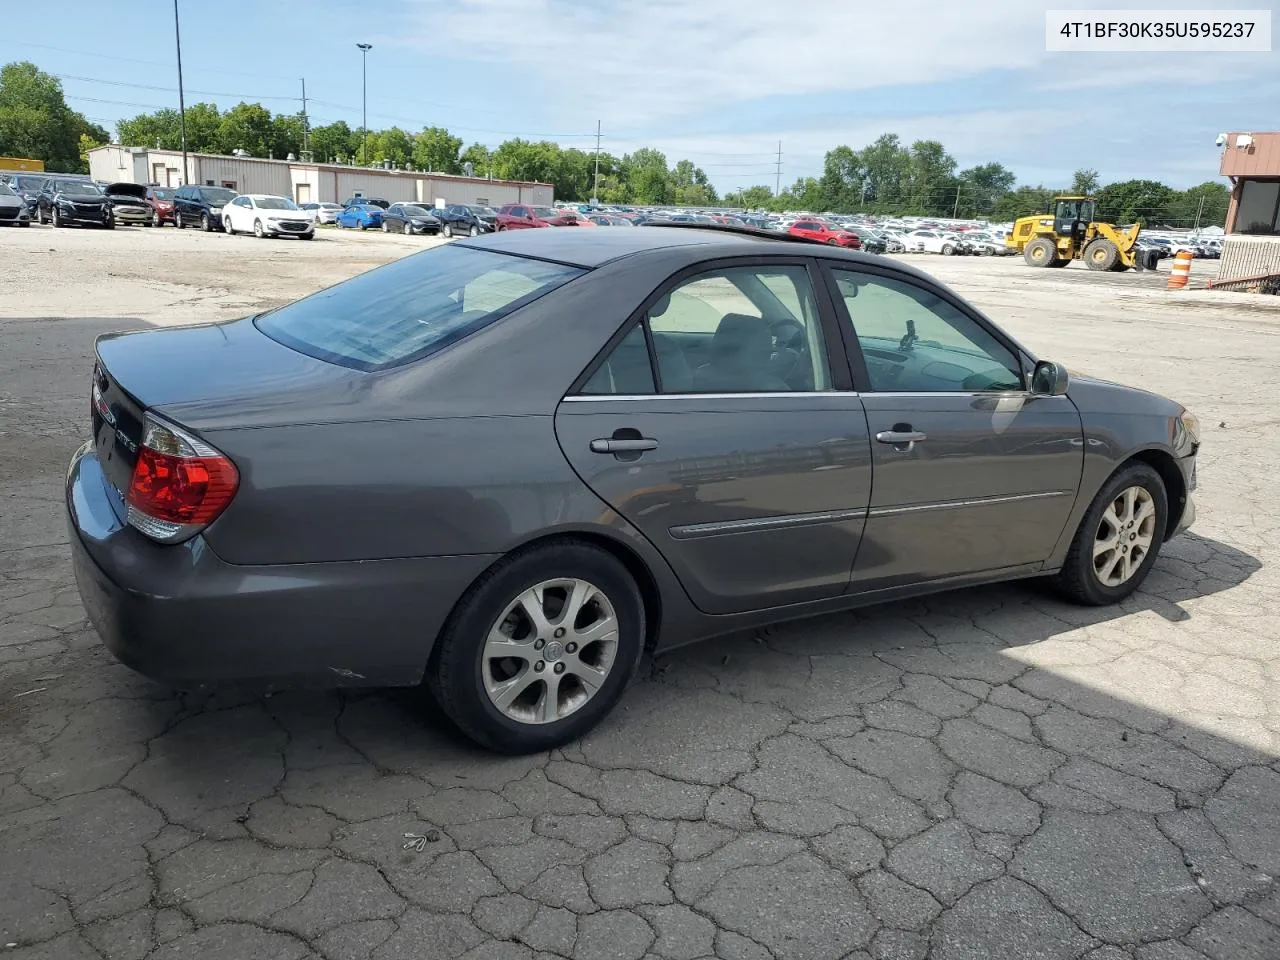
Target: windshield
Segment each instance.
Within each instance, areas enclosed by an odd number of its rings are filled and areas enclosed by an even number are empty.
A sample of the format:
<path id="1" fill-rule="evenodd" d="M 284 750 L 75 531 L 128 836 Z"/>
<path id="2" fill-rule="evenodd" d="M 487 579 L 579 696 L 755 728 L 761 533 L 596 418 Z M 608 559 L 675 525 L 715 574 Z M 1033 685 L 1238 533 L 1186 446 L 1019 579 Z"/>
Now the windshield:
<path id="1" fill-rule="evenodd" d="M 533 207 L 532 212 L 535 218 L 542 219 L 555 219 L 569 214 L 547 207 Z"/>
<path id="2" fill-rule="evenodd" d="M 498 215 L 496 213 L 491 207 L 485 206 L 468 206 L 467 208 L 472 213 L 480 217 L 494 218 Z"/>
<path id="3" fill-rule="evenodd" d="M 151 191 L 152 195 L 155 199 L 168 201 L 174 199 L 174 191 L 169 189 L 159 189 L 153 188 Z"/>
<path id="4" fill-rule="evenodd" d="M 369 372 L 422 358 L 495 321 L 585 272 L 578 268 L 450 245 L 401 259 L 258 317 L 255 323 L 264 334 L 309 356 Z"/>
<path id="5" fill-rule="evenodd" d="M 282 197 L 269 196 L 253 198 L 255 205 L 260 209 L 285 210 L 299 210 L 297 206 L 292 200 Z"/>
<path id="6" fill-rule="evenodd" d="M 44 178 L 32 176 L 21 176 L 14 179 L 17 190 L 36 192 L 40 190 L 44 182 Z"/>
<path id="7" fill-rule="evenodd" d="M 404 205 L 399 208 L 403 214 L 410 216 L 430 216 L 431 212 L 422 207 L 414 205 Z"/>
<path id="8" fill-rule="evenodd" d="M 93 197 L 102 196 L 103 194 L 102 188 L 96 184 L 88 182 L 69 181 L 62 184 L 58 187 L 58 191 L 64 195 Z"/>
<path id="9" fill-rule="evenodd" d="M 16 194 L 11 190 L 7 184 L 0 182 L 0 196 L 15 196 Z"/>
<path id="10" fill-rule="evenodd" d="M 212 205 L 225 205 L 235 198 L 236 194 L 231 190 L 223 188 L 203 188 L 201 192 L 201 197 Z"/>

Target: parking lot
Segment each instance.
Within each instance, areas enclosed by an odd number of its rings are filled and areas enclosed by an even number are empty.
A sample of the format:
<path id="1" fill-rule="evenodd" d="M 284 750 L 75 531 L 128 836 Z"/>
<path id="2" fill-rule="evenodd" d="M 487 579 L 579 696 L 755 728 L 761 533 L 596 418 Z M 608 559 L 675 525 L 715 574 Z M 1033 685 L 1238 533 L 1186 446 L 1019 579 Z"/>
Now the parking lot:
<path id="1" fill-rule="evenodd" d="M 35 227 L 0 232 L 0 956 L 19 958 L 549 958 L 1007 960 L 1274 960 L 1280 956 L 1280 323 L 1280 298 L 1164 289 L 1166 275 L 1030 269 L 1018 258 L 910 258 L 957 289 L 1045 358 L 1179 399 L 1203 422 L 1196 526 L 1167 546 L 1142 590 L 1117 609 L 1072 607 L 1034 583 L 983 588 L 784 625 L 684 649 L 647 664 L 617 711 L 583 741 L 548 755 L 501 759 L 468 746 L 415 691 L 176 694 L 117 665 L 87 625 L 71 574 L 61 486 L 67 459 L 86 436 L 93 337 L 107 331 L 242 317 L 442 240 L 326 230 L 312 243 L 149 229 L 63 230 Z"/>

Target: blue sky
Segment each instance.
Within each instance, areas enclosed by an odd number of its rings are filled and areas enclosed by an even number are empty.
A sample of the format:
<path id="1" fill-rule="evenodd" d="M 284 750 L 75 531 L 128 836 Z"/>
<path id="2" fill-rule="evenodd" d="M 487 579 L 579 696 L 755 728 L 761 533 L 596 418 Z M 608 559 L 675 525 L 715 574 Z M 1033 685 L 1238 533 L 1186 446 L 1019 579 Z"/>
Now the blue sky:
<path id="1" fill-rule="evenodd" d="M 360 41 L 368 42 L 368 106 L 370 127 L 445 125 L 467 141 L 493 145 L 515 135 L 593 149 L 597 119 L 603 124 L 604 149 L 619 154 L 646 144 L 700 164 L 720 190 L 773 182 L 778 141 L 782 140 L 782 184 L 820 172 L 824 151 L 840 143 L 860 148 L 883 132 L 941 140 L 962 166 L 994 160 L 1012 168 L 1022 182 L 1061 186 L 1078 166 L 1094 167 L 1106 181 L 1148 176 L 1181 187 L 1217 177 L 1217 133 L 1280 128 L 1280 54 L 1048 54 L 1044 48 L 1044 9 L 1107 7 L 1097 0 L 872 3 L 852 0 L 225 0 L 215 3 L 180 0 L 187 102 L 213 101 L 223 108 L 255 99 L 276 111 L 297 111 L 304 76 L 313 125 L 341 119 L 359 126 L 361 99 Z M 61 77 L 70 104 L 111 130 L 118 119 L 177 103 L 170 0 L 127 0 L 103 29 L 101 0 L 44 0 L 34 21 L 67 29 L 8 29 L 0 37 L 0 63 L 24 58 Z M 1280 0 L 1129 2 L 1129 8 L 1271 9 L 1278 24 Z"/>

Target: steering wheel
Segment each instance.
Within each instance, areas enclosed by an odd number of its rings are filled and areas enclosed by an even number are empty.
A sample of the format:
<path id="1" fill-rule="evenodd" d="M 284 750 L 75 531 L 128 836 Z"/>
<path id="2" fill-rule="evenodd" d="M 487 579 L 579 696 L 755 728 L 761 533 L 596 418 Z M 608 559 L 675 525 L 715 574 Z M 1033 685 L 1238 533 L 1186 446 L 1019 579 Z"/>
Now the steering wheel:
<path id="1" fill-rule="evenodd" d="M 769 327 L 775 343 L 773 361 L 776 375 L 796 389 L 812 389 L 812 369 L 809 360 L 809 350 L 804 325 L 791 317 L 780 317 L 769 320 Z"/>

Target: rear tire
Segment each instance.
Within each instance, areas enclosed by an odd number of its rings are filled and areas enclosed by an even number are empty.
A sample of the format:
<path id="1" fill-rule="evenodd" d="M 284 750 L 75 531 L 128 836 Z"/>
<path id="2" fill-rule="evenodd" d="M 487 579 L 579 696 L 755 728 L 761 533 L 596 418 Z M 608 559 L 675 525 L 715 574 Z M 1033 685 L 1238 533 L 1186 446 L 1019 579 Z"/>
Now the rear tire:
<path id="1" fill-rule="evenodd" d="M 390 228 L 388 223 L 384 220 L 381 227 L 383 233 L 390 233 Z"/>
<path id="2" fill-rule="evenodd" d="M 645 633 L 645 608 L 637 586 L 623 564 L 603 548 L 578 540 L 565 540 L 521 550 L 499 561 L 470 587 L 455 608 L 438 639 L 427 672 L 427 684 L 443 712 L 469 737 L 495 752 L 523 754 L 551 749 L 580 737 L 602 720 L 619 701 L 641 658 Z M 577 582 L 594 588 L 611 611 L 616 629 L 578 651 L 569 649 L 575 626 L 569 623 L 543 641 L 514 610 L 521 595 L 551 581 Z M 576 681 L 573 666 L 590 663 L 593 650 L 609 656 L 594 692 Z M 486 644 L 500 631 L 517 639 L 510 658 L 486 656 Z M 497 686 L 524 678 L 523 691 L 506 710 L 495 704 Z M 534 720 L 540 703 L 550 702 L 551 682 L 556 686 L 560 719 Z M 552 620 L 556 614 L 546 612 L 558 601 L 554 587 L 541 593 L 550 606 L 543 613 Z M 574 695 L 587 697 L 577 705 L 570 704 Z M 569 668 L 563 673 L 554 672 L 563 665 Z"/>
<path id="3" fill-rule="evenodd" d="M 1167 492 L 1160 474 L 1147 463 L 1133 461 L 1119 469 L 1100 489 L 1077 529 L 1063 567 L 1054 579 L 1055 586 L 1070 599 L 1080 604 L 1098 606 L 1116 603 L 1132 594 L 1146 578 L 1158 555 L 1167 528 L 1168 508 Z M 1115 553 L 1124 550 L 1107 581 L 1099 571 L 1107 571 Z M 1135 505 L 1131 516 L 1126 517 L 1126 500 L 1133 491 Z M 1139 514 L 1140 504 L 1150 504 L 1150 514 Z M 1132 564 L 1132 556 L 1142 548 L 1138 564 Z M 1105 545 L 1113 541 L 1117 545 L 1115 550 L 1106 550 Z M 1132 570 L 1117 583 L 1117 577 L 1127 569 Z M 1116 517 L 1121 521 L 1117 529 Z"/>
<path id="4" fill-rule="evenodd" d="M 1024 258 L 1027 264 L 1034 267 L 1048 267 L 1053 265 L 1058 258 L 1056 244 L 1051 240 L 1045 237 L 1037 237 L 1028 243 L 1024 251 Z"/>
<path id="5" fill-rule="evenodd" d="M 1100 238 L 1090 242 L 1083 252 L 1083 259 L 1090 270 L 1103 271 L 1113 270 L 1119 259 L 1119 252 L 1114 243 L 1109 240 Z"/>

